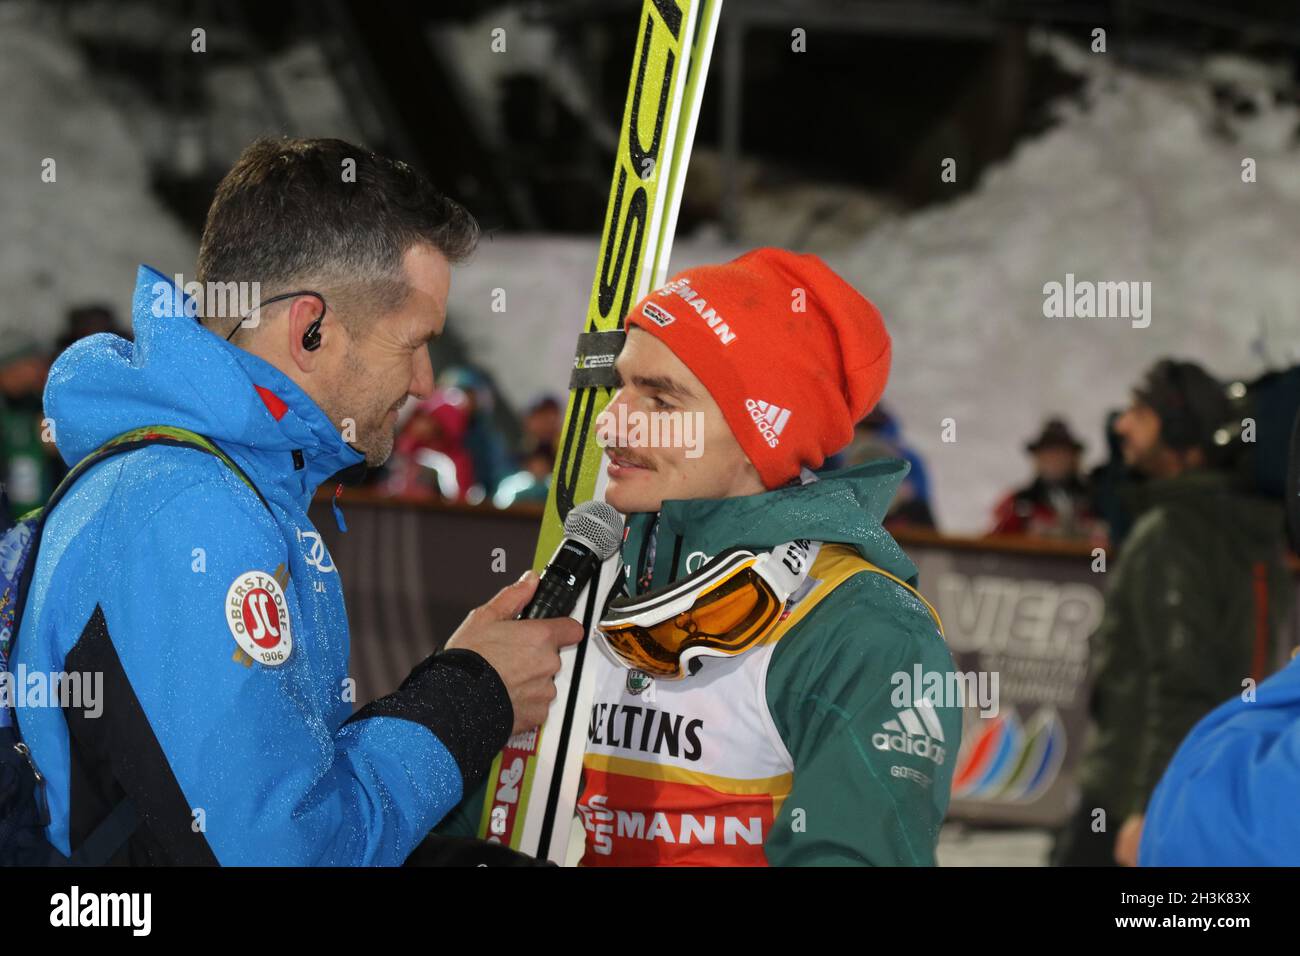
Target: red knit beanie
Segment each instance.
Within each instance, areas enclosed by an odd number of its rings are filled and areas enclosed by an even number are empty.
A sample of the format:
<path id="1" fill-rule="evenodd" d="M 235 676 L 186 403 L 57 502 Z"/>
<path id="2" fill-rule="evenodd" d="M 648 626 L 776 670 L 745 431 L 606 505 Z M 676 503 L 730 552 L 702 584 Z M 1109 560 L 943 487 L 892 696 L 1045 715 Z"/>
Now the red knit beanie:
<path id="1" fill-rule="evenodd" d="M 761 247 L 728 263 L 685 270 L 641 301 L 625 319 L 625 326 L 640 328 L 662 341 L 700 380 L 720 407 L 729 427 L 768 489 L 780 487 L 799 475 L 801 467 L 816 468 L 851 441 L 855 424 L 877 404 L 887 381 L 891 355 L 890 340 L 878 309 L 814 255 Z"/>

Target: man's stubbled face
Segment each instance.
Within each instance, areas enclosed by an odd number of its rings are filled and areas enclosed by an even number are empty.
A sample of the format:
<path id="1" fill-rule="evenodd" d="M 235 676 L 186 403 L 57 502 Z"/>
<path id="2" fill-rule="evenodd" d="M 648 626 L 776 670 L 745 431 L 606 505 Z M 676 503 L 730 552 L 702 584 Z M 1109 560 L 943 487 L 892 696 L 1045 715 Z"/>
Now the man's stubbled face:
<path id="1" fill-rule="evenodd" d="M 403 264 L 410 292 L 401 307 L 372 321 L 365 333 L 350 342 L 324 393 L 325 411 L 347 439 L 352 434 L 351 444 L 365 455 L 369 467 L 382 465 L 391 456 L 397 429 L 398 414 L 408 397 L 427 398 L 433 392 L 434 376 L 427 344 L 442 332 L 446 322 L 446 305 L 450 282 L 450 266 L 442 253 L 422 244 L 407 251 Z"/>

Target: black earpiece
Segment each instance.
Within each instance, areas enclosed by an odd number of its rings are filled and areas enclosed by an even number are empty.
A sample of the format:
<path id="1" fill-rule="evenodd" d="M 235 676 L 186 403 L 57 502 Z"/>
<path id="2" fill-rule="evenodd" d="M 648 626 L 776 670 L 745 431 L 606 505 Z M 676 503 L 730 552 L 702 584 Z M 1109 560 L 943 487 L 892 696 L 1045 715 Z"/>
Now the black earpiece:
<path id="1" fill-rule="evenodd" d="M 305 295 L 314 297 L 320 301 L 322 308 L 320 316 L 309 325 L 303 334 L 302 345 L 308 351 L 316 351 L 321 346 L 321 335 L 320 328 L 328 307 L 323 296 L 317 292 L 304 290 L 281 294 L 270 298 L 263 301 L 251 311 L 249 315 L 261 308 L 276 302 L 283 301 Z M 225 337 L 228 342 L 236 331 L 243 326 L 243 318 L 240 323 Z"/>
<path id="2" fill-rule="evenodd" d="M 313 351 L 319 348 L 321 343 L 321 338 L 320 327 L 324 317 L 323 315 L 306 328 L 302 341 L 303 348 L 309 351 Z"/>

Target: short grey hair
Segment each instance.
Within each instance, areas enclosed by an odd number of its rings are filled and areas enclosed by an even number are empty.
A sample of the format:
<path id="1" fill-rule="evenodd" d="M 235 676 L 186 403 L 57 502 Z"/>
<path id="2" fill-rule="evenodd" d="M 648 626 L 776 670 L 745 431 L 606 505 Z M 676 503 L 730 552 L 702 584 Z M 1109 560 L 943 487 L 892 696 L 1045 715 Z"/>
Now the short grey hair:
<path id="1" fill-rule="evenodd" d="M 410 166 L 339 139 L 262 139 L 250 144 L 221 181 L 208 212 L 200 245 L 197 276 L 199 283 L 260 282 L 261 298 L 302 288 L 323 292 L 353 336 L 365 332 L 358 325 L 358 315 L 382 314 L 400 307 L 408 293 L 401 260 L 412 246 L 426 243 L 453 263 L 465 260 L 477 246 L 481 228 L 472 215 Z M 228 332 L 232 316 L 204 316 L 204 323 Z"/>

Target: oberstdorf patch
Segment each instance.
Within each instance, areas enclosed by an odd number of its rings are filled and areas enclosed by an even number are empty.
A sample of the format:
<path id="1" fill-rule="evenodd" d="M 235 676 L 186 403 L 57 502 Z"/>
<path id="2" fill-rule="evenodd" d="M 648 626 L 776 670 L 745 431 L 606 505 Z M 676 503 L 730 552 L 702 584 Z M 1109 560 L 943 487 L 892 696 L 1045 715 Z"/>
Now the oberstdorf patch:
<path id="1" fill-rule="evenodd" d="M 286 597 L 280 584 L 270 573 L 262 571 L 249 571 L 238 575 L 228 590 L 225 605 L 225 612 L 227 623 L 239 647 L 254 660 L 268 666 L 280 666 L 288 660 L 292 651 L 292 637 Z"/>

